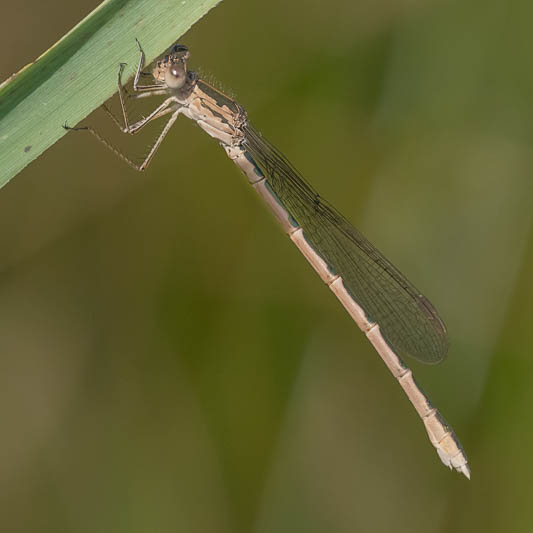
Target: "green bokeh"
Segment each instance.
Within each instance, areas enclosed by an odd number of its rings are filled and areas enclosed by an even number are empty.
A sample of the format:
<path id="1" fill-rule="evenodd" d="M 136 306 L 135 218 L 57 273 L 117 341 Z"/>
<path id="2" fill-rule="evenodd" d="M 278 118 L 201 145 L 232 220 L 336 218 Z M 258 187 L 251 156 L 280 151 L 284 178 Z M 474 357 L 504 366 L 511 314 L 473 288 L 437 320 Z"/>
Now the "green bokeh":
<path id="1" fill-rule="evenodd" d="M 530 60 L 532 5 L 525 2 L 370 2 L 302 0 L 265 2 L 225 0 L 181 40 L 191 48 L 191 65 L 244 105 L 256 126 L 435 303 L 448 325 L 452 345 L 447 362 L 437 368 L 411 363 L 418 381 L 456 430 L 471 460 L 472 481 L 442 467 L 412 407 L 360 332 L 279 228 L 219 146 L 186 119 L 180 119 L 146 174 L 136 173 L 90 138 L 69 134 L 0 191 L 0 415 L 3 422 L 0 449 L 0 511 L 2 530 L 28 532 L 342 532 L 531 532 L 530 483 L 533 473 L 532 387 L 533 243 L 532 222 L 533 71 Z M 0 74 L 3 79 L 40 54 L 96 6 L 97 2 L 30 1 L 4 8 Z M 99 112 L 87 119 L 112 140 L 118 136 Z M 149 134 L 128 148 L 139 155 L 154 140 Z"/>

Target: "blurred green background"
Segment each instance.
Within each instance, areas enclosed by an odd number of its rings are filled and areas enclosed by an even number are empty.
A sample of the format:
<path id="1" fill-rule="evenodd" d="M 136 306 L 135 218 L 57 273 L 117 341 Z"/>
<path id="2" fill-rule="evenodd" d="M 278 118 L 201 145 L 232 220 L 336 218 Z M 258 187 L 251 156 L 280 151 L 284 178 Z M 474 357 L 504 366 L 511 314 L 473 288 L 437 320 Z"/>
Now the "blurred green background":
<path id="1" fill-rule="evenodd" d="M 192 49 L 191 65 L 244 105 L 256 126 L 435 303 L 448 325 L 452 344 L 447 362 L 435 368 L 408 361 L 424 390 L 453 425 L 471 460 L 472 481 L 443 468 L 413 408 L 362 334 L 282 232 L 223 151 L 194 124 L 180 118 L 146 174 L 136 173 L 88 136 L 69 134 L 0 191 L 0 529 L 12 532 L 312 532 L 530 532 L 533 528 L 531 497 L 533 430 L 532 406 L 533 220 L 533 90 L 531 2 L 425 1 L 225 0 L 180 40 Z M 27 0 L 2 6 L 0 73 L 2 80 L 42 53 L 96 6 L 98 1 Z M 98 112 L 87 120 L 112 139 L 113 126 Z M 69 117 L 57 117 L 58 128 Z"/>

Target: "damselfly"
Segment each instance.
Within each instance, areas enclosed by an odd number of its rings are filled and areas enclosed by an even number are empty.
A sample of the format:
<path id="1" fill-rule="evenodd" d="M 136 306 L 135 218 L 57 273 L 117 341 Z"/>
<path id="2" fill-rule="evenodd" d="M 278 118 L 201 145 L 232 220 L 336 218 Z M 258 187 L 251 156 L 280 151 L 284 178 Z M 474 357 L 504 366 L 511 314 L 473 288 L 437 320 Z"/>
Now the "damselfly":
<path id="1" fill-rule="evenodd" d="M 437 363 L 445 358 L 448 348 L 448 339 L 445 325 L 430 302 L 356 229 L 315 191 L 285 157 L 250 124 L 245 111 L 239 104 L 198 77 L 195 72 L 188 70 L 189 50 L 184 46 L 176 43 L 165 57 L 154 64 L 151 84 L 140 86 L 139 81 L 144 69 L 145 55 L 139 43 L 140 58 L 133 84 L 133 99 L 164 95 L 164 101 L 142 120 L 130 124 L 125 104 L 125 92 L 122 82 L 124 64 L 119 65 L 118 90 L 124 124 L 113 118 L 124 133 L 134 134 L 156 119 L 171 115 L 156 142 L 142 163 L 137 165 L 112 146 L 91 127 L 66 129 L 86 129 L 138 171 L 146 169 L 166 134 L 181 114 L 193 120 L 222 146 L 231 160 L 242 170 L 253 187 L 264 200 L 291 239 L 365 334 L 405 392 L 423 421 L 430 440 L 444 464 L 470 477 L 467 458 L 455 434 L 415 382 L 411 371 L 401 359 L 406 355 L 426 363 Z"/>

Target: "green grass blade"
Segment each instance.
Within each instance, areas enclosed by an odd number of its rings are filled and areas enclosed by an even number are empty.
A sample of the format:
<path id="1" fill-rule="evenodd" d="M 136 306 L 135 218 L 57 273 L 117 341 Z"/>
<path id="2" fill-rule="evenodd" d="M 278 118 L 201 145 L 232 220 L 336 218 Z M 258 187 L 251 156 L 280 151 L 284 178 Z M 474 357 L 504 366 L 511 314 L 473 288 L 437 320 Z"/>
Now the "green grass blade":
<path id="1" fill-rule="evenodd" d="M 134 38 L 139 39 L 146 54 L 147 64 L 174 42 L 221 0 L 160 0 L 156 3 L 152 0 L 106 0 L 65 36 L 36 60 L 8 79 L 0 87 L 0 187 L 4 185 L 14 176 L 66 133 L 62 126 L 65 121 L 72 126 L 84 118 L 116 92 L 116 77 L 119 62 L 126 62 L 133 66 L 138 62 L 138 49 Z"/>

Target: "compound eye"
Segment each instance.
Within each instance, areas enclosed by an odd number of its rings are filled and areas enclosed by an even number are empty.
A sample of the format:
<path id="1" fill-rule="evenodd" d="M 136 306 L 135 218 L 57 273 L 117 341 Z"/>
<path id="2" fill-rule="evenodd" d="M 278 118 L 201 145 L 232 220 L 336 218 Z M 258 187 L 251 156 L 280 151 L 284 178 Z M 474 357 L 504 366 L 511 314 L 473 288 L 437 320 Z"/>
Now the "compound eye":
<path id="1" fill-rule="evenodd" d="M 190 54 L 188 47 L 184 45 L 180 44 L 176 44 L 170 49 L 171 54 L 181 57 L 187 60 Z"/>
<path id="2" fill-rule="evenodd" d="M 167 70 L 165 74 L 165 82 L 168 87 L 172 89 L 178 89 L 182 88 L 186 81 L 186 71 L 182 63 L 176 63 Z"/>

